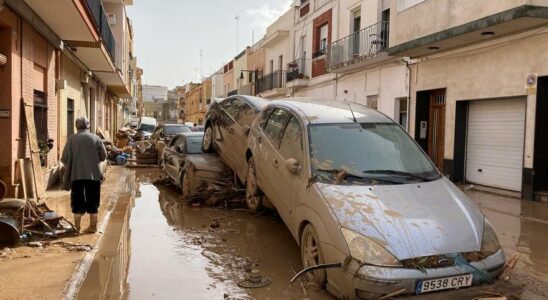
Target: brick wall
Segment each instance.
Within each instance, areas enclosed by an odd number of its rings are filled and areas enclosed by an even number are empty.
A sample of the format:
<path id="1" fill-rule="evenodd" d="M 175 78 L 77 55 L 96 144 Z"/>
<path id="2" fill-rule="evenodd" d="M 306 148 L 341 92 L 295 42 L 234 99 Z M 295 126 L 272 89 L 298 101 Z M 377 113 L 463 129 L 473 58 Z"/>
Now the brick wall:
<path id="1" fill-rule="evenodd" d="M 312 46 L 313 54 L 318 52 L 320 49 L 320 28 L 325 25 L 328 24 L 327 42 L 328 46 L 331 42 L 332 34 L 332 9 L 329 9 L 313 20 L 313 42 Z M 326 61 L 325 54 L 312 60 L 312 78 L 327 74 Z"/>

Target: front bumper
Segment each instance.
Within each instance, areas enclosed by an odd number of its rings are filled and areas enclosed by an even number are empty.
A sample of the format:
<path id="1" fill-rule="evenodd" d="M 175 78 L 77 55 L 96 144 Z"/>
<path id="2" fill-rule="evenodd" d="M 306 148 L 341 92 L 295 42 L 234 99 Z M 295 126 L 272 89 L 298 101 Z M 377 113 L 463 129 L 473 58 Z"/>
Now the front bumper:
<path id="1" fill-rule="evenodd" d="M 419 281 L 424 280 L 455 276 L 469 274 L 474 274 L 473 285 L 494 281 L 502 271 L 505 263 L 505 257 L 502 249 L 481 261 L 468 263 L 470 265 L 457 265 L 449 267 L 421 270 L 413 269 L 382 267 L 367 265 L 361 266 L 356 260 L 351 260 L 346 267 L 346 274 L 352 283 L 353 293 L 349 298 L 368 299 L 375 299 L 384 295 L 403 289 L 406 289 L 400 294 L 409 294 L 416 293 L 416 288 Z"/>

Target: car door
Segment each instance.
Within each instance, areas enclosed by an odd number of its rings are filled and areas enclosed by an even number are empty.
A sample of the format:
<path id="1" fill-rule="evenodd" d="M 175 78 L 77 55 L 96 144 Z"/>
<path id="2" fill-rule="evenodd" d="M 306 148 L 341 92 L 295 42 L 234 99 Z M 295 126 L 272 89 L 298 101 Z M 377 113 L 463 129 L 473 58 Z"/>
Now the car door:
<path id="1" fill-rule="evenodd" d="M 280 204 L 284 207 L 280 212 L 289 228 L 294 228 L 294 220 L 293 213 L 298 203 L 299 199 L 303 199 L 303 197 L 306 192 L 307 182 L 304 169 L 305 161 L 305 154 L 303 143 L 303 136 L 304 128 L 297 117 L 292 115 L 283 132 L 279 147 L 273 151 L 273 158 L 278 166 L 273 169 L 274 176 L 272 180 L 272 188 L 278 192 L 280 196 Z"/>
<path id="2" fill-rule="evenodd" d="M 178 183 L 179 179 L 179 165 L 178 165 L 180 158 L 179 159 L 181 148 L 184 143 L 184 136 L 176 136 L 170 144 L 170 146 L 163 151 L 165 151 L 164 158 L 164 162 L 165 170 L 167 174 L 174 182 Z"/>
<path id="3" fill-rule="evenodd" d="M 258 149 L 254 153 L 258 184 L 263 191 L 285 220 L 288 213 L 284 204 L 282 193 L 283 187 L 280 190 L 279 177 L 280 173 L 279 168 L 283 166 L 281 161 L 277 153 L 285 127 L 289 121 L 291 116 L 289 112 L 281 108 L 275 108 L 270 115 L 260 130 L 259 136 L 257 137 Z"/>

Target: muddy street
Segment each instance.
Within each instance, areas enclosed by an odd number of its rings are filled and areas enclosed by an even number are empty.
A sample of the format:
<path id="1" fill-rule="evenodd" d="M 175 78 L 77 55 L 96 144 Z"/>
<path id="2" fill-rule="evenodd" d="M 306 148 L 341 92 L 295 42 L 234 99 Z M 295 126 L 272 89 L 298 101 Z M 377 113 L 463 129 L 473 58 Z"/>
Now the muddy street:
<path id="1" fill-rule="evenodd" d="M 181 201 L 180 191 L 172 186 L 153 185 L 152 182 L 159 177 L 155 171 L 142 171 L 137 176 L 138 193 L 131 213 L 130 226 L 131 254 L 127 278 L 129 291 L 125 297 L 129 299 L 270 299 L 302 299 L 308 297 L 315 299 L 333 299 L 328 294 L 312 286 L 306 286 L 298 282 L 290 285 L 289 280 L 302 266 L 298 247 L 283 223 L 278 217 L 271 215 L 255 216 L 246 211 L 218 209 L 203 207 L 193 207 Z M 267 287 L 255 289 L 245 289 L 238 287 L 238 282 L 252 269 L 259 269 L 262 275 L 270 277 L 273 282 Z"/>
<path id="2" fill-rule="evenodd" d="M 116 264 L 98 268 L 109 270 L 102 276 L 109 281 L 103 295 L 107 298 L 138 299 L 334 299 L 331 295 L 315 286 L 297 281 L 291 285 L 290 280 L 302 267 L 299 248 L 284 223 L 275 213 L 269 212 L 259 215 L 255 215 L 243 209 L 230 209 L 203 207 L 195 207 L 183 201 L 179 190 L 171 185 L 153 184 L 160 177 L 156 169 L 141 169 L 136 172 L 135 183 L 136 195 L 130 212 L 127 240 L 120 242 L 129 244 L 128 251 L 120 251 Z M 412 299 L 471 299 L 496 295 L 504 295 L 509 299 L 544 299 L 541 295 L 531 291 L 520 276 L 508 281 L 500 280 L 494 284 L 418 296 L 402 297 Z M 251 289 L 242 288 L 237 285 L 254 268 L 273 281 L 266 287 Z M 88 277 L 78 298 L 88 299 L 97 297 L 97 288 L 85 289 L 91 276 Z M 106 256 L 100 255 L 94 264 L 101 264 Z"/>

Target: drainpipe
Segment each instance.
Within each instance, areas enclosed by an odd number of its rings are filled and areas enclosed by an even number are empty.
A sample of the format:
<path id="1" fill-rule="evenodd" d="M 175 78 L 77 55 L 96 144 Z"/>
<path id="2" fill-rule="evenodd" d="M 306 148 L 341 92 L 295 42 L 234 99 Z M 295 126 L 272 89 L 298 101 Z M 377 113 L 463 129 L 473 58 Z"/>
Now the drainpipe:
<path id="1" fill-rule="evenodd" d="M 410 67 L 410 66 L 412 62 L 410 58 L 409 57 L 405 57 L 401 60 L 405 63 L 407 70 L 408 74 L 407 78 L 408 82 L 408 87 L 407 85 L 408 90 L 407 109 L 408 116 L 407 117 L 406 131 L 410 132 L 409 131 L 410 127 L 411 113 L 410 109 L 411 105 L 411 77 L 412 71 Z M 414 136 L 414 135 L 415 134 L 411 135 Z"/>

